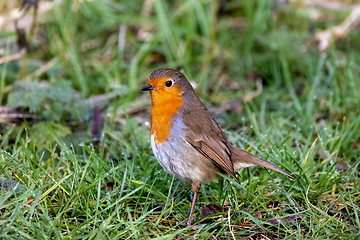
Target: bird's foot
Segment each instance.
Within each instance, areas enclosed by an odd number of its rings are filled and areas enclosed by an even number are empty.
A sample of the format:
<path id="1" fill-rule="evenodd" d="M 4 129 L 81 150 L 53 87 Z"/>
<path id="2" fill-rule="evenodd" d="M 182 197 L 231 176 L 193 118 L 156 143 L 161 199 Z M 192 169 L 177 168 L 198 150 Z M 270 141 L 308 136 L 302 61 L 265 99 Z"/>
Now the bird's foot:
<path id="1" fill-rule="evenodd" d="M 194 218 L 189 218 L 187 221 L 186 227 L 190 229 L 195 230 L 199 227 L 206 225 L 207 224 L 202 224 L 202 223 L 194 225 L 191 224 L 192 220 L 196 219 Z"/>
<path id="2" fill-rule="evenodd" d="M 190 217 L 187 221 L 186 227 L 187 226 L 188 227 L 192 227 L 191 223 L 193 219 L 193 217 Z"/>

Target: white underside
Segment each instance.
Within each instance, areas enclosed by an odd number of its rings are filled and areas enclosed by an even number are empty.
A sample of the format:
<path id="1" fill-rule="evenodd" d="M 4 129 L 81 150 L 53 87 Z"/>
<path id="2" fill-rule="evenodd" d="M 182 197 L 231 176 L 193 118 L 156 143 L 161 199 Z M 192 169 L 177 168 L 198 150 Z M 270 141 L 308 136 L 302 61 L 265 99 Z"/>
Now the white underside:
<path id="1" fill-rule="evenodd" d="M 178 141 L 174 140 L 172 143 L 166 142 L 162 144 L 156 144 L 154 140 L 155 136 L 153 133 L 151 136 L 151 146 L 154 154 L 160 164 L 164 169 L 168 173 L 180 179 L 185 181 L 189 181 L 202 182 L 201 177 L 204 171 L 200 169 L 192 164 L 191 165 L 191 161 L 195 158 L 200 158 L 203 157 L 191 148 L 193 147 L 184 140 L 180 149 Z M 186 159 L 192 154 L 192 159 L 188 161 Z M 194 151 L 189 153 L 189 149 L 190 150 Z"/>

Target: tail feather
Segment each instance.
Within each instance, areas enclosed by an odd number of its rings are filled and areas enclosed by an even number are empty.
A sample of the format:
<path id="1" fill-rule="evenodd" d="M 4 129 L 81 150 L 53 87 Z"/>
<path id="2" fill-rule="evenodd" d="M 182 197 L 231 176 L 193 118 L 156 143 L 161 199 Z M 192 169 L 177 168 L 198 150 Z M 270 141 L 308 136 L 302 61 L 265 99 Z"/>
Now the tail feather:
<path id="1" fill-rule="evenodd" d="M 240 169 L 245 167 L 256 166 L 260 166 L 274 170 L 287 176 L 293 179 L 295 179 L 291 174 L 277 166 L 269 162 L 259 158 L 245 151 L 235 147 L 233 147 L 232 150 L 232 160 L 235 170 L 236 171 Z"/>

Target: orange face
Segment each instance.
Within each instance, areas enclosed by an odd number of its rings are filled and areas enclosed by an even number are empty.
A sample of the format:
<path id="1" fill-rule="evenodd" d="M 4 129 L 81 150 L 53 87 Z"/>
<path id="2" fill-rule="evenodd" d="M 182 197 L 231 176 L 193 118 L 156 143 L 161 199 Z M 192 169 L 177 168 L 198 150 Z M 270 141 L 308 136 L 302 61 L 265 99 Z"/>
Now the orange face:
<path id="1" fill-rule="evenodd" d="M 155 79 L 150 79 L 148 80 L 148 84 L 152 86 L 153 89 L 151 90 L 150 91 L 152 103 L 152 106 L 156 105 L 161 103 L 164 104 L 164 101 L 176 101 L 176 98 L 181 97 L 183 93 L 183 90 L 181 86 L 170 78 L 157 78 Z"/>
<path id="2" fill-rule="evenodd" d="M 172 126 L 172 120 L 173 116 L 179 113 L 178 108 L 184 105 L 184 101 L 182 95 L 184 92 L 181 86 L 172 79 L 170 78 L 156 78 L 154 79 L 149 79 L 148 82 L 149 85 L 144 87 L 142 90 L 145 91 L 150 91 L 151 99 L 152 103 L 151 116 L 150 121 L 151 135 L 155 134 L 154 139 L 156 144 L 161 144 L 170 137 L 170 133 Z"/>

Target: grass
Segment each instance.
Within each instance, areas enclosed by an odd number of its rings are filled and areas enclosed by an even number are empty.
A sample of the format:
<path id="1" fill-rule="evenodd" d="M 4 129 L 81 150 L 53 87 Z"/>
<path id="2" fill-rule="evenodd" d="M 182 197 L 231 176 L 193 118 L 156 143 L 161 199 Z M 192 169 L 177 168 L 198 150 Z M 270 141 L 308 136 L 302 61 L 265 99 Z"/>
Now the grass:
<path id="1" fill-rule="evenodd" d="M 359 53 L 359 30 L 355 29 L 346 39 L 334 43 L 326 53 L 320 54 L 313 40 L 314 30 L 325 29 L 339 23 L 347 16 L 348 12 L 301 8 L 292 3 L 275 5 L 269 1 L 230 1 L 224 5 L 217 1 L 153 1 L 131 1 L 124 3 L 113 1 L 77 1 L 63 0 L 61 4 L 54 3 L 48 12 L 38 12 L 38 26 L 26 61 L 17 60 L 0 65 L 2 104 L 12 107 L 19 113 L 33 113 L 37 118 L 20 119 L 13 123 L 0 123 L 0 238 L 7 239 L 201 239 L 261 238 L 265 236 L 271 239 L 356 239 L 360 229 L 359 213 L 360 199 L 359 188 L 360 110 Z M 163 67 L 181 68 L 190 81 L 196 84 L 196 91 L 221 125 L 232 143 L 280 166 L 293 174 L 296 180 L 262 168 L 249 168 L 240 171 L 240 184 L 226 177 L 201 187 L 195 212 L 198 217 L 201 208 L 210 203 L 224 206 L 224 212 L 207 217 L 208 222 L 194 230 L 185 228 L 185 221 L 190 210 L 191 193 L 189 184 L 180 181 L 164 172 L 151 152 L 148 127 L 145 123 L 149 117 L 149 95 L 139 93 L 151 71 Z M 4 29 L 0 33 L 1 42 L 11 42 L 16 32 Z M 262 86 L 262 93 L 246 102 L 240 101 L 256 90 L 259 80 Z M 111 93 L 116 97 L 91 103 L 90 97 Z M 6 44 L 1 46 L 6 54 L 14 54 L 15 49 Z M 1 2 L 0 14 L 6 14 L 11 6 Z M 315 21 L 309 16 L 315 11 L 323 16 Z M 105 121 L 98 120 L 94 107 L 98 108 Z M 126 28 L 125 36 L 118 45 L 119 33 Z M 99 135 L 93 133 L 94 127 L 101 130 Z M 25 69 L 23 78 L 18 75 L 21 69 Z"/>

